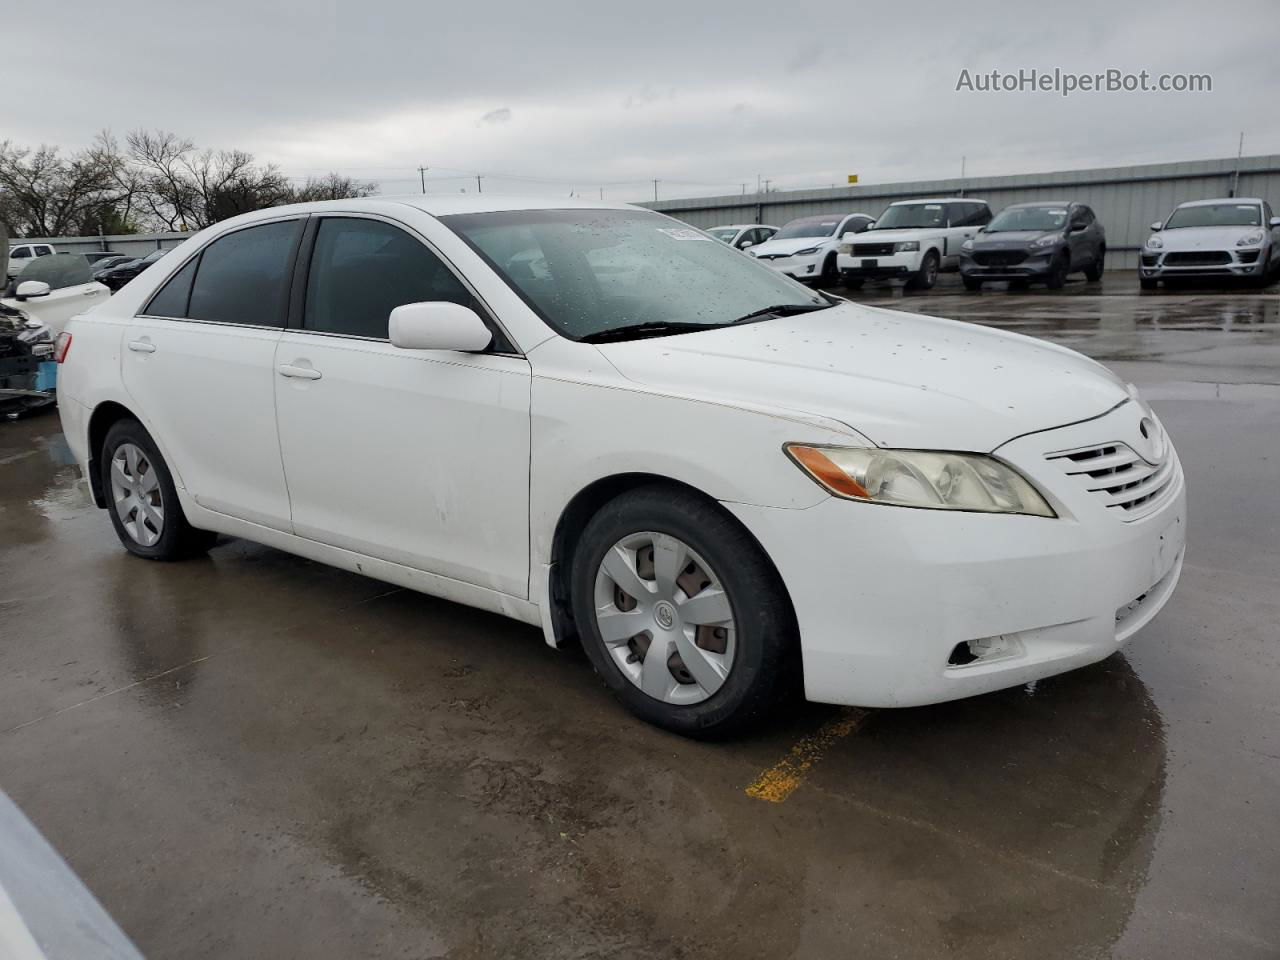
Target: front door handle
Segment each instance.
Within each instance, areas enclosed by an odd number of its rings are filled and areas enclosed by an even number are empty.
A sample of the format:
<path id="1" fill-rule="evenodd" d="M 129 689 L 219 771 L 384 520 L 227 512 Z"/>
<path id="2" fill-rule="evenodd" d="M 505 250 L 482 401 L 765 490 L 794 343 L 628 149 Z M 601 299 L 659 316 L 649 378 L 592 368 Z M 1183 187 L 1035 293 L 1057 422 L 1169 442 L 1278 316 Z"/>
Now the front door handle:
<path id="1" fill-rule="evenodd" d="M 130 351 L 138 353 L 154 353 L 156 349 L 155 345 L 148 340 L 137 340 L 129 341 L 127 345 Z"/>
<path id="2" fill-rule="evenodd" d="M 305 367 L 292 364 L 279 364 L 276 369 L 281 376 L 288 378 L 294 378 L 310 380 L 319 380 L 322 376 L 321 372 L 311 367 Z"/>

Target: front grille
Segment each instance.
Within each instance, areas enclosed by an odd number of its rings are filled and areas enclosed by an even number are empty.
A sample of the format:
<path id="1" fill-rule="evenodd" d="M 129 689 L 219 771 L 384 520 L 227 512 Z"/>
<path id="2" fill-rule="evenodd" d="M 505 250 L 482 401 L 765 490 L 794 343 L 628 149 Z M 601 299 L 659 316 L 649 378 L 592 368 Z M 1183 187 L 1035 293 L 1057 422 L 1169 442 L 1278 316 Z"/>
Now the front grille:
<path id="1" fill-rule="evenodd" d="M 852 246 L 852 255 L 869 257 L 878 256 L 889 256 L 894 254 L 894 243 L 854 243 Z"/>
<path id="2" fill-rule="evenodd" d="M 1027 251 L 1018 250 L 998 251 L 974 251 L 973 258 L 976 264 L 984 266 L 1010 266 L 1021 264 L 1027 257 Z"/>
<path id="3" fill-rule="evenodd" d="M 1137 520 L 1154 512 L 1175 489 L 1176 459 L 1170 448 L 1162 463 L 1153 465 L 1144 460 L 1125 443 L 1114 443 L 1049 454 L 1045 458 L 1058 464 L 1068 476 L 1073 477 L 1100 500 L 1104 506 L 1125 521 Z"/>
<path id="4" fill-rule="evenodd" d="M 1230 254 L 1225 251 L 1176 251 L 1165 254 L 1164 266 L 1209 266 L 1230 264 L 1231 260 Z"/>

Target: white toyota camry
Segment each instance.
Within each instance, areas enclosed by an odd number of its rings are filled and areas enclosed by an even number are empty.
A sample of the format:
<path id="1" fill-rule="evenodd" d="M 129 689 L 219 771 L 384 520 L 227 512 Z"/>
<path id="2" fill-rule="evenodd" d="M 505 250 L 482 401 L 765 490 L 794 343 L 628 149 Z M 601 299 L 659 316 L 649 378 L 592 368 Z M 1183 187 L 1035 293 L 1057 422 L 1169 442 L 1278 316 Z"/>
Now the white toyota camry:
<path id="1" fill-rule="evenodd" d="M 343 200 L 259 211 L 200 232 L 101 306 L 75 319 L 60 339 L 60 410 L 69 444 L 126 549 L 144 558 L 173 559 L 210 546 L 214 532 L 243 538 L 538 625 L 552 646 L 577 636 L 606 684 L 644 719 L 687 734 L 726 733 L 763 716 L 795 678 L 812 701 L 887 707 L 929 704 L 1025 683 L 1105 658 L 1157 613 L 1173 591 L 1183 559 L 1186 496 L 1179 461 L 1157 417 L 1132 387 L 1083 355 L 1033 339 L 950 321 L 859 306 L 810 290 L 697 231 L 646 209 L 499 197 Z"/>

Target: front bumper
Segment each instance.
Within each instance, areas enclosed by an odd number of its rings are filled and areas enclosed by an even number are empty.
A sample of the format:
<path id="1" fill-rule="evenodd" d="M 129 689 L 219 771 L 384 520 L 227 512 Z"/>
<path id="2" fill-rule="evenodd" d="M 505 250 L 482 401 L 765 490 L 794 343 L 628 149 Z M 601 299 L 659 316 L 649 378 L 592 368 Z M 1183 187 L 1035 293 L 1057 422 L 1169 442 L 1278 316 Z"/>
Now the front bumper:
<path id="1" fill-rule="evenodd" d="M 1064 478 L 1060 465 L 1045 460 L 1048 449 L 1071 449 L 1110 435 L 1104 423 L 1112 414 L 1089 423 L 1014 440 L 996 453 L 1017 466 L 1048 496 L 1059 515 L 1057 519 L 912 509 L 831 499 L 804 510 L 725 504 L 756 536 L 775 563 L 790 593 L 800 630 L 806 696 L 813 701 L 873 707 L 903 707 L 947 701 L 1028 683 L 1106 658 L 1156 615 L 1174 591 L 1183 562 L 1186 521 L 1185 484 L 1172 447 L 1174 480 L 1156 508 L 1129 523 L 1099 504 L 1097 495 Z M 1000 638 L 1009 652 L 1001 656 L 955 665 L 954 652 L 971 641 Z"/>
<path id="2" fill-rule="evenodd" d="M 1140 254 L 1139 276 L 1148 279 L 1161 279 L 1184 276 L 1215 276 L 1258 277 L 1265 273 L 1271 252 L 1267 249 L 1235 249 L 1219 251 L 1207 251 L 1206 254 L 1218 254 L 1226 257 L 1225 262 L 1213 263 L 1178 263 L 1176 255 L 1187 251 L 1149 251 L 1144 248 Z M 1173 254 L 1175 262 L 1168 262 Z"/>
<path id="3" fill-rule="evenodd" d="M 837 258 L 837 267 L 842 275 L 852 279 L 906 279 L 919 271 L 922 255 L 921 251 L 910 251 L 869 257 L 846 254 L 839 254 Z"/>
<path id="4" fill-rule="evenodd" d="M 816 279 L 822 274 L 822 265 L 825 253 L 804 256 L 793 256 L 774 258 L 757 258 L 763 264 L 778 272 L 796 279 Z"/>
<path id="5" fill-rule="evenodd" d="M 972 252 L 961 252 L 959 260 L 959 269 L 962 276 L 985 280 L 1040 280 L 1048 276 L 1055 251 L 1051 250 L 1045 253 L 1028 254 L 1026 258 L 1015 264 L 980 264 L 975 260 Z"/>

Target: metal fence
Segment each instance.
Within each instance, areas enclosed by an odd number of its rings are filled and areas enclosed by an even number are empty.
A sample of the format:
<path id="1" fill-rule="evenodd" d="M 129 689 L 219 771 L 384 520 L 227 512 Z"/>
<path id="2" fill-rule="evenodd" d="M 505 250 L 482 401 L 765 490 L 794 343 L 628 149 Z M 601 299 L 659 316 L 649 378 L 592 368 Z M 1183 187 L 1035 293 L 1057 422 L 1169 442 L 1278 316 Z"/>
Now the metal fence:
<path id="1" fill-rule="evenodd" d="M 963 178 L 648 202 L 643 205 L 703 228 L 730 223 L 762 223 L 780 225 L 796 217 L 826 213 L 861 212 L 878 217 L 889 204 L 898 200 L 937 196 L 962 196 L 989 201 L 994 212 L 1011 203 L 1066 198 L 1092 206 L 1107 231 L 1108 267 L 1136 269 L 1138 252 L 1149 232 L 1149 223 L 1165 218 L 1176 204 L 1190 200 L 1229 196 L 1260 197 L 1280 206 L 1280 154 L 1253 157 L 1093 169 L 1010 176 Z"/>
<path id="2" fill-rule="evenodd" d="M 161 233 L 118 235 L 90 237 L 10 237 L 10 244 L 34 242 L 52 244 L 59 253 L 85 253 L 103 251 L 110 251 L 125 255 L 144 257 L 157 249 L 170 249 L 177 246 L 193 234 L 185 232 L 165 232 Z"/>

